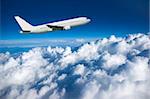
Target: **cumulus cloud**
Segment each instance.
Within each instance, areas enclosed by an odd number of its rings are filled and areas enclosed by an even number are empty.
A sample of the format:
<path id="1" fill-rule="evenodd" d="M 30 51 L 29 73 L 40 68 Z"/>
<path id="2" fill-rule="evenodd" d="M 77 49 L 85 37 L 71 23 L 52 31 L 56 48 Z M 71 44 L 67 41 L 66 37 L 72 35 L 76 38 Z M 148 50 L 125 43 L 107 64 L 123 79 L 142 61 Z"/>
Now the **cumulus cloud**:
<path id="1" fill-rule="evenodd" d="M 85 71 L 85 68 L 83 64 L 78 64 L 80 65 L 77 65 L 74 71 L 74 74 L 78 75 L 82 75 L 82 77 Z"/>
<path id="2" fill-rule="evenodd" d="M 39 47 L 33 48 L 25 52 L 19 53 L 16 55 L 10 52 L 0 53 L 0 99 L 30 99 L 32 96 L 32 99 L 109 99 L 113 97 L 115 99 L 150 99 L 150 76 L 150 34 L 133 34 L 123 38 L 119 38 L 112 36 L 109 38 L 104 38 L 99 40 L 86 43 L 74 48 L 69 46 L 63 47 L 58 46 L 54 47 L 49 46 L 47 47 Z M 83 42 L 86 40 L 80 39 L 75 42 Z"/>
<path id="3" fill-rule="evenodd" d="M 120 54 L 110 55 L 109 53 L 105 53 L 107 54 L 103 55 L 102 59 L 103 63 L 103 66 L 102 67 L 106 69 L 115 68 L 116 68 L 121 65 L 125 63 L 126 59 L 126 57 L 124 55 Z"/>

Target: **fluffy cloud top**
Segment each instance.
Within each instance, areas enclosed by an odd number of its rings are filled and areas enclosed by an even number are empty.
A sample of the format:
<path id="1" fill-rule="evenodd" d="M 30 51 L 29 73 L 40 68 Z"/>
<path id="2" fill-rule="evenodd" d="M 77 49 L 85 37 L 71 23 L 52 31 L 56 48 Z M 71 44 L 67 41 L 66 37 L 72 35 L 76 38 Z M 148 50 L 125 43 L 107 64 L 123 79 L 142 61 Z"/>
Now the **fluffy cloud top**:
<path id="1" fill-rule="evenodd" d="M 64 48 L 60 47 L 40 47 L 34 48 L 26 52 L 20 53 L 16 56 L 13 54 L 8 52 L 4 53 L 0 53 L 0 99 L 32 99 L 50 99 L 109 99 L 113 97 L 115 99 L 149 99 L 150 97 L 150 62 L 150 34 L 134 34 L 129 36 L 125 38 L 116 38 L 114 35 L 109 38 L 104 38 L 99 40 L 86 43 L 82 45 L 77 48 L 69 47 L 69 46 Z"/>

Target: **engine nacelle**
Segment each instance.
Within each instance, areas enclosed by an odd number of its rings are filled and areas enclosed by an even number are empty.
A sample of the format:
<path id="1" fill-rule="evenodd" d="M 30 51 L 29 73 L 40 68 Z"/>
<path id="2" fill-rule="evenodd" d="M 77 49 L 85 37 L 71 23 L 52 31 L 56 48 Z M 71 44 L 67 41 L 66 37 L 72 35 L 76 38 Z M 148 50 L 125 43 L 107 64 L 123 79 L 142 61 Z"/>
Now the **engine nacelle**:
<path id="1" fill-rule="evenodd" d="M 67 30 L 71 29 L 71 27 L 70 26 L 66 26 L 62 29 Z"/>

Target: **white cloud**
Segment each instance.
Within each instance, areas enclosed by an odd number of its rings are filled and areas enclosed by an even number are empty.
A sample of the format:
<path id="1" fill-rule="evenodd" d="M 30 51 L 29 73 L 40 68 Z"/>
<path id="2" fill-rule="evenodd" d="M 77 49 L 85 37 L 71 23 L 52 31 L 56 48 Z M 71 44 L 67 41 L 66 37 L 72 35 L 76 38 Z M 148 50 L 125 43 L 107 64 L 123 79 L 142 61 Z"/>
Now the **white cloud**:
<path id="1" fill-rule="evenodd" d="M 84 92 L 83 91 L 83 96 L 81 96 L 82 98 L 80 99 L 96 99 L 100 89 L 101 85 L 100 84 L 96 84 L 98 83 L 94 80 L 95 81 L 92 81 L 88 83 L 85 85 L 85 89 L 83 90 Z"/>
<path id="2" fill-rule="evenodd" d="M 121 65 L 125 63 L 126 59 L 127 58 L 123 55 L 119 54 L 111 55 L 108 53 L 107 53 L 102 57 L 102 61 L 104 61 L 103 64 L 103 66 L 102 67 L 106 69 L 112 69 L 110 68 L 114 69 Z"/>
<path id="3" fill-rule="evenodd" d="M 58 80 L 64 80 L 67 75 L 68 74 L 61 74 L 63 75 L 59 76 Z"/>
<path id="4" fill-rule="evenodd" d="M 77 65 L 74 71 L 74 75 L 75 74 L 83 76 L 85 71 L 85 68 L 83 64 L 78 64 L 80 65 Z"/>
<path id="5" fill-rule="evenodd" d="M 150 75 L 150 70 L 148 66 L 149 65 L 148 62 L 149 61 L 148 58 L 140 57 L 137 57 L 133 58 L 133 60 L 128 62 L 127 65 L 128 63 L 128 74 L 125 74 L 129 76 L 127 77 L 130 77 L 130 80 L 137 81 L 144 81 L 148 79 L 148 75 Z"/>
<path id="6" fill-rule="evenodd" d="M 32 99 L 46 99 L 44 98 L 53 99 L 108 99 L 112 98 L 117 99 L 149 99 L 150 95 L 150 87 L 149 89 L 150 83 L 150 34 L 132 34 L 125 38 L 118 38 L 114 36 L 83 44 L 77 48 L 73 48 L 69 46 L 63 47 L 58 46 L 54 47 L 39 47 L 31 49 L 27 52 L 18 53 L 17 56 L 12 53 L 8 52 L 4 53 L 0 53 L 0 98 L 9 99 L 30 99 L 32 96 Z M 80 39 L 75 42 L 84 42 L 84 40 Z"/>
<path id="7" fill-rule="evenodd" d="M 0 53 L 0 64 L 2 64 L 8 60 L 10 56 L 10 53 L 8 52 L 4 53 Z"/>
<path id="8" fill-rule="evenodd" d="M 91 44 L 86 43 L 88 44 L 85 44 L 78 49 L 79 50 L 68 55 L 61 58 L 60 61 L 62 67 L 65 67 L 69 64 L 74 64 L 79 61 L 84 60 L 91 61 L 89 60 L 96 59 L 98 56 L 98 46 L 94 44 L 94 42 L 89 43 Z"/>

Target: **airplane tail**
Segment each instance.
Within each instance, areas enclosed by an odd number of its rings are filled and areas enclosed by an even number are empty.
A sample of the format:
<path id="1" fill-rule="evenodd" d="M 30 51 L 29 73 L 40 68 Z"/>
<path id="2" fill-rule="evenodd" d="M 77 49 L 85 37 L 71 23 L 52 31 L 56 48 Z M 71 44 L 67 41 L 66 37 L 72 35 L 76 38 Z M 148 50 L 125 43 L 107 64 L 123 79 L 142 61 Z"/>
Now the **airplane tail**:
<path id="1" fill-rule="evenodd" d="M 25 32 L 29 31 L 34 27 L 26 21 L 20 17 L 18 16 L 14 16 L 17 22 L 23 31 L 24 32 L 25 30 Z"/>

